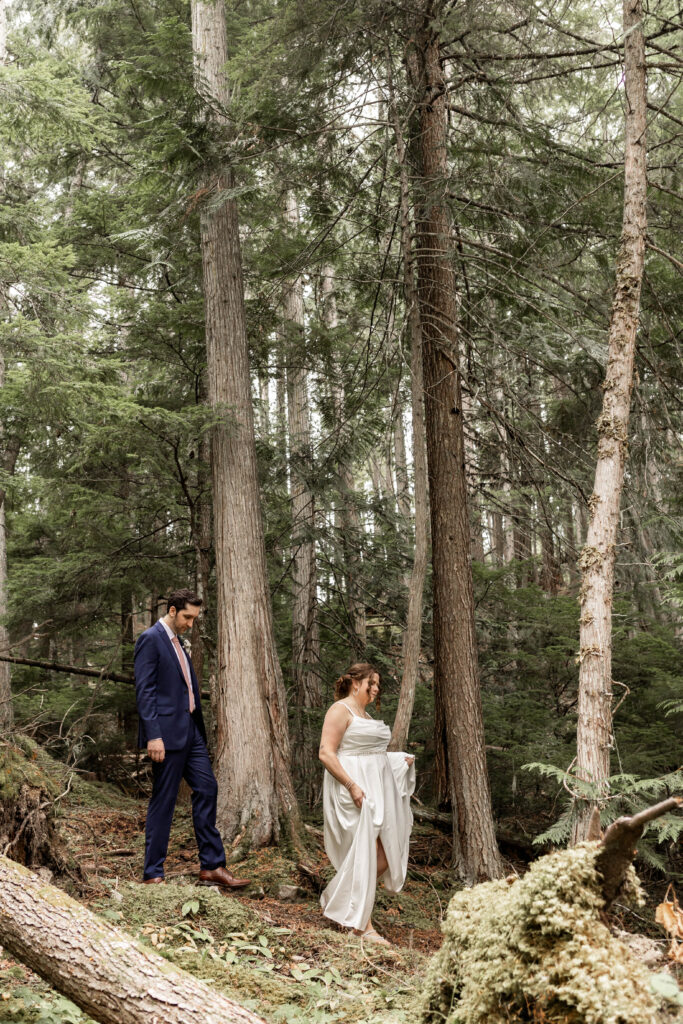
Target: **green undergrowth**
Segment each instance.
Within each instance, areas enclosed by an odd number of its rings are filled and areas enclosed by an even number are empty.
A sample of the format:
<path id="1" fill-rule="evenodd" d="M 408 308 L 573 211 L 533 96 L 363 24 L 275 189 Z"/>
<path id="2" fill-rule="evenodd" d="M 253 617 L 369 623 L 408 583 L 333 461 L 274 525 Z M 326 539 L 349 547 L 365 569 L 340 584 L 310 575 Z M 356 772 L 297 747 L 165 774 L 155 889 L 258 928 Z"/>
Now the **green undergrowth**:
<path id="1" fill-rule="evenodd" d="M 326 928 L 278 927 L 265 914 L 215 890 L 171 882 L 157 888 L 128 882 L 111 887 L 109 896 L 98 901 L 93 910 L 159 954 L 263 1017 L 270 1024 L 331 1024 L 342 1021 L 357 1024 L 409 1024 L 417 991 L 428 959 L 421 953 L 362 946 L 358 940 Z M 6 1024 L 89 1024 L 91 1019 L 17 964 L 0 973 L 0 1021 Z"/>
<path id="2" fill-rule="evenodd" d="M 116 888 L 97 906 L 100 913 L 173 962 L 273 1022 L 358 1022 L 383 1021 L 399 1023 L 408 1020 L 407 1008 L 428 959 L 421 953 L 362 947 L 359 941 L 330 929 L 277 926 L 264 914 L 213 889 L 178 882 L 156 887 L 127 883 Z"/>

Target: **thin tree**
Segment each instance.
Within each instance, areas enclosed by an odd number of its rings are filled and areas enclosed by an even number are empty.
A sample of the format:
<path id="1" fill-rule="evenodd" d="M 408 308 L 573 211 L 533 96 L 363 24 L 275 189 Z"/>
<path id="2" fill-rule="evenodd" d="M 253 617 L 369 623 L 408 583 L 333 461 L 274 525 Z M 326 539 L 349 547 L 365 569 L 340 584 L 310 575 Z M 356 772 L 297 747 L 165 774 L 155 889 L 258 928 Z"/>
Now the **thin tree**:
<path id="1" fill-rule="evenodd" d="M 307 373 L 302 361 L 304 357 L 304 309 L 303 278 L 298 275 L 286 282 L 283 294 L 285 333 L 290 482 L 292 521 L 292 674 L 299 707 L 320 707 L 322 700 L 317 662 L 318 632 L 317 626 L 315 529 L 315 503 L 309 480 L 312 452 Z M 296 197 L 290 190 L 285 197 L 285 220 L 290 230 L 298 230 L 299 215 Z"/>
<path id="2" fill-rule="evenodd" d="M 205 187 L 213 202 L 203 204 L 200 222 L 210 407 L 220 419 L 212 434 L 212 469 L 217 591 L 216 776 L 219 784 L 218 819 L 220 830 L 229 838 L 241 832 L 256 846 L 277 839 L 282 818 L 296 829 L 298 817 L 291 776 L 284 685 L 275 649 L 257 471 L 237 206 L 230 194 L 234 181 L 231 167 L 222 160 L 206 169 Z M 192 0 L 192 29 L 197 88 L 207 103 L 208 116 L 217 137 L 225 138 L 230 97 L 224 70 L 228 57 L 224 3 Z"/>
<path id="3" fill-rule="evenodd" d="M 350 645 L 353 659 L 359 660 L 363 658 L 367 640 L 366 610 L 360 583 L 362 568 L 360 541 L 362 530 L 358 509 L 354 499 L 354 477 L 353 468 L 345 445 L 340 438 L 339 444 L 341 452 L 337 460 L 336 469 L 338 497 L 335 507 L 335 535 L 339 537 L 343 563 L 343 573 Z M 335 268 L 330 264 L 324 264 L 321 275 L 321 292 L 323 303 L 323 317 L 326 329 L 331 332 L 335 332 L 339 325 L 336 289 Z M 348 419 L 344 390 L 341 380 L 335 379 L 332 391 L 332 400 L 336 428 L 342 430 Z M 341 377 L 340 361 L 335 358 L 334 367 L 334 377 Z"/>
<path id="4" fill-rule="evenodd" d="M 387 85 L 389 97 L 388 107 L 394 130 L 399 179 L 401 222 L 401 244 L 403 259 L 403 288 L 408 317 L 410 345 L 411 410 L 414 484 L 414 522 L 415 538 L 413 564 L 408 584 L 408 608 L 402 646 L 402 675 L 398 703 L 390 745 L 391 750 L 406 750 L 419 670 L 419 657 L 421 648 L 423 595 L 428 553 L 428 536 L 429 528 L 427 462 L 425 444 L 423 359 L 422 354 L 423 341 L 413 253 L 413 233 L 410 209 L 410 190 L 405 142 L 396 103 L 391 66 L 391 54 L 387 53 Z"/>
<path id="5" fill-rule="evenodd" d="M 576 771 L 579 778 L 591 784 L 593 793 L 590 799 L 582 799 L 573 832 L 574 842 L 585 838 L 593 806 L 601 804 L 607 796 L 610 767 L 610 751 L 613 745 L 612 722 L 611 634 L 613 581 L 620 501 L 624 477 L 635 350 L 643 272 L 647 222 L 646 112 L 647 96 L 642 0 L 623 0 L 625 137 L 623 224 L 616 269 L 616 284 L 609 325 L 607 366 L 603 388 L 603 406 L 597 422 L 598 453 L 586 540 L 579 562 L 581 573 L 580 659 Z"/>

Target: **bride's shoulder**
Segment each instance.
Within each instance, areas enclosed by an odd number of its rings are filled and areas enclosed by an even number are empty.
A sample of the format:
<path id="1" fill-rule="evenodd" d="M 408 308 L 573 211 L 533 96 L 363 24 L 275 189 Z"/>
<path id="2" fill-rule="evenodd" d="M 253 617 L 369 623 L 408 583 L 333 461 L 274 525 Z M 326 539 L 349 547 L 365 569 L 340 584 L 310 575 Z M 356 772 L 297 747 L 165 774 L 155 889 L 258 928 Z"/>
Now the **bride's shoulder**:
<path id="1" fill-rule="evenodd" d="M 335 701 L 328 709 L 327 716 L 338 718 L 343 716 L 347 717 L 352 716 L 352 712 L 346 703 L 342 700 Z"/>

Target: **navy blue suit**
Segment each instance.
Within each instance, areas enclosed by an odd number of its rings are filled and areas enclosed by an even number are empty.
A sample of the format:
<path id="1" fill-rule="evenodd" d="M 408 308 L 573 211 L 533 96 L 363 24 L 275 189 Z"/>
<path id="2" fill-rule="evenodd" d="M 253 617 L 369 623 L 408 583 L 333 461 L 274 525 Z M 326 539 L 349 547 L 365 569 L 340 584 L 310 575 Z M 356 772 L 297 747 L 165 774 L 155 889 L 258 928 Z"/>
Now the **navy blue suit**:
<path id="1" fill-rule="evenodd" d="M 153 789 L 147 813 L 144 878 L 163 877 L 163 867 L 166 856 L 172 820 L 181 779 L 185 778 L 192 791 L 192 813 L 202 869 L 212 870 L 226 864 L 223 843 L 215 825 L 217 793 L 217 785 L 209 760 L 197 678 L 188 656 L 195 709 L 190 715 L 188 689 L 175 649 L 161 622 L 142 633 L 136 642 L 134 660 L 137 707 L 140 718 L 138 744 L 146 748 L 149 739 L 163 739 L 166 755 L 162 762 L 153 762 Z"/>

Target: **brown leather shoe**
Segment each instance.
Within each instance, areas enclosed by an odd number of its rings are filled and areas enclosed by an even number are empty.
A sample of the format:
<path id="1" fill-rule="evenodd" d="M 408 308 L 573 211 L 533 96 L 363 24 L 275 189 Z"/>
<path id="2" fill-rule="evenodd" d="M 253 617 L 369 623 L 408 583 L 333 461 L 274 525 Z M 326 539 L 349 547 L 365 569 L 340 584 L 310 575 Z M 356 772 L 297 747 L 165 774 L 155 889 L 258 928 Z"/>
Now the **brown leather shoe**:
<path id="1" fill-rule="evenodd" d="M 200 884 L 211 885 L 217 885 L 232 889 L 242 889 L 250 884 L 251 879 L 238 879 L 231 875 L 224 866 L 211 870 L 202 869 L 199 873 L 199 878 Z"/>
<path id="2" fill-rule="evenodd" d="M 165 878 L 158 876 L 147 879 L 143 879 L 143 884 L 161 884 L 165 883 Z"/>

